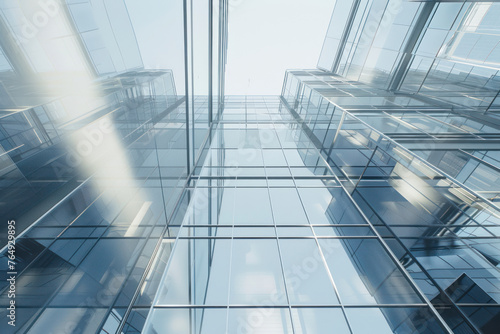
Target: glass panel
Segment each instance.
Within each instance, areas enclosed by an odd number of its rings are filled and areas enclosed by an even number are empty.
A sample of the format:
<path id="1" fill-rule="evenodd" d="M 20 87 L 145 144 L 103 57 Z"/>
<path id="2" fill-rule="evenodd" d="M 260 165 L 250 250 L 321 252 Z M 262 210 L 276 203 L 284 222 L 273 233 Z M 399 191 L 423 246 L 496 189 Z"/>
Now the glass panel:
<path id="1" fill-rule="evenodd" d="M 251 333 L 274 334 L 294 334 L 290 317 L 290 313 L 288 308 L 253 308 L 231 309 L 230 307 L 228 317 L 228 324 L 227 333 Z"/>
<path id="2" fill-rule="evenodd" d="M 289 299 L 291 304 L 308 305 L 328 305 L 337 304 L 338 302 L 331 279 L 323 261 L 323 259 L 315 240 L 311 239 L 281 239 L 279 242 Z"/>
<path id="3" fill-rule="evenodd" d="M 143 331 L 145 333 L 155 333 L 166 332 L 174 334 L 194 334 L 225 333 L 226 329 L 227 309 L 174 309 L 156 309 L 152 311 Z"/>
<path id="4" fill-rule="evenodd" d="M 107 312 L 107 309 L 97 308 L 46 308 L 27 333 L 43 333 L 53 331 L 64 333 L 70 332 L 74 333 L 79 332 L 79 333 L 94 332 L 98 331 L 100 323 L 103 319 Z"/>
<path id="5" fill-rule="evenodd" d="M 276 224 L 279 225 L 286 224 L 284 225 L 301 224 L 308 224 L 308 221 L 303 209 L 302 204 L 295 188 L 271 188 L 269 190 L 273 211 L 273 217 Z"/>
<path id="6" fill-rule="evenodd" d="M 273 220 L 268 191 L 267 189 L 255 188 L 238 188 L 236 191 L 235 206 L 234 223 L 235 225 L 248 224 L 273 224 Z"/>
<path id="7" fill-rule="evenodd" d="M 408 281 L 383 249 L 378 240 L 370 239 L 318 239 L 319 243 L 323 251 L 329 268 L 339 292 L 342 303 L 349 304 L 359 304 L 422 303 L 421 299 L 413 289 Z"/>
<path id="8" fill-rule="evenodd" d="M 350 334 L 351 332 L 347 324 L 345 317 L 341 308 L 292 308 L 292 317 L 294 328 L 294 333 L 299 334 L 314 334 L 329 333 Z"/>
<path id="9" fill-rule="evenodd" d="M 231 262 L 230 294 L 229 301 L 230 304 L 253 304 L 260 305 L 265 304 L 275 299 L 281 301 L 278 303 L 286 303 L 286 298 L 284 282 L 276 240 L 242 239 L 234 239 L 233 244 Z"/>
<path id="10" fill-rule="evenodd" d="M 358 334 L 370 332 L 383 333 L 403 333 L 407 332 L 418 333 L 446 333 L 436 318 L 428 308 L 346 308 L 345 311 L 353 334 Z"/>

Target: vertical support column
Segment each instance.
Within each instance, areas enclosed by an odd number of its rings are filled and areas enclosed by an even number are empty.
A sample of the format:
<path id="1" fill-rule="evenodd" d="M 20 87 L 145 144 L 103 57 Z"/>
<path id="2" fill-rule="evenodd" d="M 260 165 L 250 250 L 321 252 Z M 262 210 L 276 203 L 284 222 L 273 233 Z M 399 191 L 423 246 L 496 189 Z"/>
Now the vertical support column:
<path id="1" fill-rule="evenodd" d="M 352 27 L 360 2 L 360 0 L 355 0 L 353 4 L 349 13 L 349 17 L 345 26 L 343 34 L 338 47 L 337 52 L 332 68 L 332 73 L 336 73 L 345 48 L 346 43 Z"/>
<path id="2" fill-rule="evenodd" d="M 208 81 L 209 79 L 208 88 L 208 126 L 210 127 L 213 121 L 213 0 L 209 0 L 209 23 L 208 38 L 209 48 L 208 53 L 209 51 L 208 58 Z"/>
<path id="3" fill-rule="evenodd" d="M 190 78 L 191 80 L 189 85 L 191 89 L 191 104 L 190 108 L 191 116 L 190 123 L 191 121 L 191 140 L 190 144 L 191 161 L 194 167 L 196 163 L 195 150 L 195 138 L 196 134 L 195 127 L 195 81 L 194 73 L 195 69 L 194 62 L 194 52 L 195 44 L 194 34 L 193 15 L 194 7 L 193 0 L 189 0 L 188 12 L 189 20 L 188 28 L 189 32 L 188 47 L 190 52 L 189 55 L 189 63 L 188 70 L 190 74 Z"/>
<path id="4" fill-rule="evenodd" d="M 435 6 L 436 2 L 425 2 L 423 4 L 415 24 L 413 25 L 412 30 L 410 34 L 404 49 L 402 58 L 397 66 L 393 76 L 389 85 L 389 91 L 397 91 L 400 87 L 407 72 L 417 46 L 420 38 L 423 34 L 426 26 Z"/>
<path id="5" fill-rule="evenodd" d="M 219 80 L 218 85 L 219 89 L 218 96 L 218 118 L 220 119 L 224 106 L 225 74 L 225 68 L 227 52 L 227 39 L 228 17 L 228 11 L 227 0 L 220 0 L 219 3 L 219 52 L 218 57 L 219 69 L 218 78 Z"/>
<path id="6" fill-rule="evenodd" d="M 186 149 L 187 167 L 187 175 L 191 174 L 191 162 L 190 155 L 191 147 L 190 141 L 189 120 L 190 122 L 189 112 L 190 108 L 189 107 L 189 72 L 188 65 L 189 67 L 188 56 L 188 25 L 187 0 L 183 0 L 183 10 L 184 32 L 184 56 L 185 82 L 185 95 L 186 113 L 185 117 L 186 123 L 186 143 L 187 151 Z"/>

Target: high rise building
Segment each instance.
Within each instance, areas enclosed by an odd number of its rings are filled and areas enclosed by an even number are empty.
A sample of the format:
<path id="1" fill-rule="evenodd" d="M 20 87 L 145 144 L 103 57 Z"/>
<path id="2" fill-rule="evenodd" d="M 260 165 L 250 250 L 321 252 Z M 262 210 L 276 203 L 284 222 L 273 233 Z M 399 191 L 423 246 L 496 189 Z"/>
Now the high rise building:
<path id="1" fill-rule="evenodd" d="M 472 1 L 337 0 L 316 69 L 289 70 L 285 74 L 281 96 L 225 95 L 225 81 L 231 1 L 168 1 L 173 30 L 157 33 L 168 41 L 169 68 L 148 70 L 141 56 L 141 39 L 133 18 L 124 0 L 47 0 L 19 2 L 0 0 L 0 137 L 2 237 L 0 296 L 1 333 L 167 333 L 171 334 L 452 333 L 497 333 L 500 326 L 500 97 L 500 2 Z"/>

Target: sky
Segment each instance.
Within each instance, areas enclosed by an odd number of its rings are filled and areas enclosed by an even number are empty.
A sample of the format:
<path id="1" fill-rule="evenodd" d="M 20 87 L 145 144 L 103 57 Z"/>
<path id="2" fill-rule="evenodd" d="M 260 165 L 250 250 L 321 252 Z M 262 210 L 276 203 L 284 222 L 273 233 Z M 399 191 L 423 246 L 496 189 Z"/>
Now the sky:
<path id="1" fill-rule="evenodd" d="M 177 0 L 125 0 L 128 10 L 135 32 L 145 68 L 148 69 L 171 69 L 174 75 L 174 79 L 178 94 L 184 94 L 184 64 L 183 41 L 183 1 Z"/>
<path id="2" fill-rule="evenodd" d="M 334 5 L 336 0 L 230 0 L 229 25 L 228 56 L 226 76 L 226 95 L 280 95 L 286 69 L 309 69 L 316 68 L 317 63 Z"/>
<path id="3" fill-rule="evenodd" d="M 230 9 L 229 16 L 229 29 L 228 52 L 226 75 L 226 95 L 280 95 L 285 69 L 306 69 L 316 68 L 317 62 L 333 9 L 336 0 L 228 0 Z M 145 67 L 149 69 L 173 69 L 178 93 L 182 93 L 184 82 L 184 76 L 182 45 L 182 0 L 126 0 L 131 19 L 135 30 Z M 200 23 L 205 17 L 198 20 L 194 17 Z"/>

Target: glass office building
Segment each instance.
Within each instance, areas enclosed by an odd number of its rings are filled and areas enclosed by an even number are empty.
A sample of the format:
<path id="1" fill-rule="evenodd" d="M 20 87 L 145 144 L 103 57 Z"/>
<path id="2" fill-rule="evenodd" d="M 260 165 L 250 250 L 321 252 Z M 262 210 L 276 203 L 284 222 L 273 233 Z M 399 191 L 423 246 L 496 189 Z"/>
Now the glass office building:
<path id="1" fill-rule="evenodd" d="M 500 33 L 500 2 L 468 1 L 337 0 L 316 69 L 288 70 L 285 75 L 280 96 L 225 95 L 230 0 L 169 1 L 169 17 L 177 17 L 175 29 L 164 34 L 169 43 L 170 68 L 148 70 L 141 56 L 141 42 L 124 0 L 54 0 L 26 1 L 0 0 L 0 196 L 1 228 L 0 333 L 43 333 L 296 334 L 351 333 L 498 333 L 500 326 Z"/>

